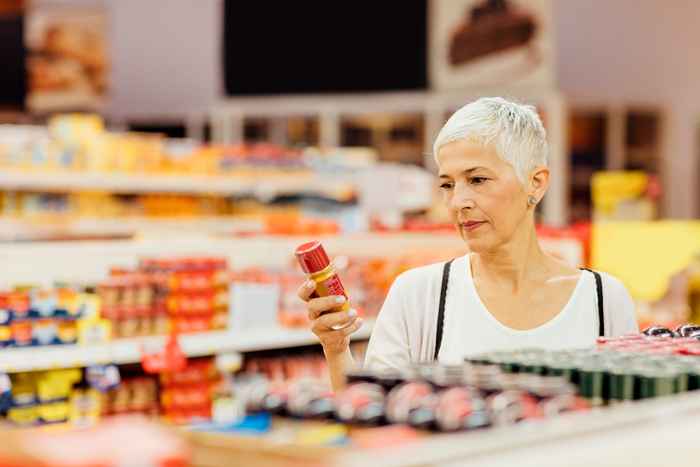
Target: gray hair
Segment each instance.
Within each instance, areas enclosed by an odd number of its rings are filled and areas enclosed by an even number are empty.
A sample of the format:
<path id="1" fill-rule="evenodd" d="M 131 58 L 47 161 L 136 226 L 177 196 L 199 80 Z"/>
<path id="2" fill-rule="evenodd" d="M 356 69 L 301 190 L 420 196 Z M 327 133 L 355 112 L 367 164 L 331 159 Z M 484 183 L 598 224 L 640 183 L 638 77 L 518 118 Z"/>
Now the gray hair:
<path id="1" fill-rule="evenodd" d="M 443 126 L 435 140 L 432 153 L 437 157 L 438 150 L 448 143 L 463 139 L 487 145 L 493 144 L 499 156 L 513 167 L 521 183 L 525 184 L 530 173 L 535 167 L 547 165 L 548 148 L 545 129 L 535 107 L 510 101 L 500 97 L 484 97 L 468 104 L 456 111 Z"/>

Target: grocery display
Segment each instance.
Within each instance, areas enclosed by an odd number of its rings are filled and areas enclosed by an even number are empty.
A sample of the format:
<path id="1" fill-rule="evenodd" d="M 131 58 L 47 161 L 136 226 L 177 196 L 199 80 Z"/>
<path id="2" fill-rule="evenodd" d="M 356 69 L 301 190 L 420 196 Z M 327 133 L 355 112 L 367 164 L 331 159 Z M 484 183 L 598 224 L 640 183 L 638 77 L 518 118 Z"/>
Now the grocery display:
<path id="1" fill-rule="evenodd" d="M 86 114 L 68 114 L 53 116 L 46 127 L 24 126 L 0 126 L 2 137 L 0 160 L 1 167 L 41 170 L 61 170 L 120 173 L 221 174 L 241 175 L 251 171 L 291 172 L 302 171 L 306 168 L 299 151 L 278 146 L 261 144 L 256 145 L 227 147 L 204 146 L 188 140 L 181 141 L 169 140 L 162 136 L 146 133 L 120 133 L 107 131 L 104 120 L 98 115 Z"/>
<path id="2" fill-rule="evenodd" d="M 283 48 L 265 52 L 256 18 L 266 7 L 239 0 L 169 3 L 166 11 L 151 2 L 10 2 L 0 2 L 1 58 L 8 73 L 0 73 L 0 445 L 0 467 L 53 467 L 287 465 L 321 467 L 530 466 L 687 466 L 696 464 L 700 406 L 700 239 L 698 183 L 697 66 L 688 46 L 697 42 L 696 4 L 670 9 L 650 4 L 570 5 L 542 0 L 419 0 L 406 9 L 353 4 L 351 13 L 288 1 L 262 24 Z M 305 301 L 339 295 L 335 305 Z M 169 27 L 157 29 L 150 19 L 160 14 Z"/>
<path id="3" fill-rule="evenodd" d="M 160 405 L 163 417 L 173 423 L 187 423 L 197 419 L 211 419 L 213 398 L 220 381 L 220 376 L 212 357 L 189 361 L 186 367 L 182 371 L 160 373 Z"/>
<path id="4" fill-rule="evenodd" d="M 594 407 L 671 395 L 700 389 L 700 362 L 697 358 L 698 339 L 693 338 L 664 336 L 655 328 L 646 335 L 631 335 L 618 338 L 600 338 L 597 349 L 546 351 L 535 349 L 496 352 L 469 357 L 463 366 L 418 365 L 398 371 L 355 371 L 348 374 L 348 387 L 334 396 L 330 395 L 326 384 L 312 370 L 305 374 L 294 370 L 294 361 L 253 361 L 247 369 L 249 373 L 266 375 L 267 379 L 253 379 L 247 383 L 258 388 L 241 391 L 251 398 L 246 400 L 247 408 L 254 412 L 262 410 L 279 415 L 315 419 L 329 419 L 344 423 L 364 425 L 407 424 L 416 428 L 443 431 L 474 430 L 532 419 L 552 417 L 565 412 L 584 411 Z M 695 325 L 684 325 L 678 329 L 682 334 L 692 334 Z M 290 380 L 283 375 L 298 375 Z"/>
<path id="5" fill-rule="evenodd" d="M 102 116 L 89 114 L 53 115 L 46 127 L 1 125 L 0 130 L 0 217 L 7 232 L 16 232 L 17 238 L 65 238 L 95 235 L 113 236 L 165 231 L 180 223 L 194 232 L 203 227 L 210 232 L 231 232 L 251 230 L 274 233 L 295 232 L 339 232 L 339 222 L 304 217 L 299 200 L 318 198 L 351 206 L 356 204 L 356 188 L 351 179 L 354 168 L 343 168 L 343 158 L 321 155 L 316 151 L 266 143 L 231 145 L 208 144 L 186 139 L 169 139 L 159 134 L 112 132 L 107 130 Z M 285 227 L 268 220 L 281 212 L 303 219 L 285 223 Z M 334 184 L 324 183 L 327 177 L 339 178 Z M 334 174 L 337 169 L 348 176 Z"/>
<path id="6" fill-rule="evenodd" d="M 0 412 L 6 421 L 15 425 L 24 427 L 40 425 L 70 423 L 79 427 L 93 424 L 104 415 L 127 411 L 127 401 L 111 397 L 118 391 L 124 396 L 128 397 L 132 382 L 120 379 L 119 370 L 113 365 L 88 367 L 85 371 L 77 368 L 12 374 L 6 393 L 10 394 Z"/>
<path id="7" fill-rule="evenodd" d="M 19 287 L 12 291 L 0 292 L 0 347 L 16 347 L 59 344 L 74 344 L 78 342 L 82 324 L 96 317 L 99 312 L 99 303 L 96 294 L 80 292 L 70 288 L 62 288 L 47 290 L 28 287 Z"/>

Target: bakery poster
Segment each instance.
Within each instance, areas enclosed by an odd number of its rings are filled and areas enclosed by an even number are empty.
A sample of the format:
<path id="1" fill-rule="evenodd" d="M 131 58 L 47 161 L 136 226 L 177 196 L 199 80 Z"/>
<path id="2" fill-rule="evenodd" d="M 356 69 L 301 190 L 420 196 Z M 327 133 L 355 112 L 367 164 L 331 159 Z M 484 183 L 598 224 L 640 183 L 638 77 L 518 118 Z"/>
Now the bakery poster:
<path id="1" fill-rule="evenodd" d="M 551 0 L 430 0 L 429 70 L 431 87 L 437 90 L 448 90 L 509 85 L 535 87 L 554 86 L 554 74 Z"/>
<path id="2" fill-rule="evenodd" d="M 28 52 L 27 59 L 28 86 L 27 99 L 28 110 L 39 113 L 78 110 L 97 111 L 103 106 L 107 93 L 109 68 L 106 43 L 107 31 L 106 11 L 100 7 L 70 7 L 34 2 L 27 12 L 25 27 L 25 41 Z"/>

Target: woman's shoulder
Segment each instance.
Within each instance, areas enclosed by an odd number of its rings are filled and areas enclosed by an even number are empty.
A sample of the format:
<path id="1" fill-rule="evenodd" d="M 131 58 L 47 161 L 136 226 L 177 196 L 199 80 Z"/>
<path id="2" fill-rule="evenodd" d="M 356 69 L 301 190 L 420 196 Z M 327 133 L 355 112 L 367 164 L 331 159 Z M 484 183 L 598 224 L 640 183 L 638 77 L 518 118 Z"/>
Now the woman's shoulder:
<path id="1" fill-rule="evenodd" d="M 403 272 L 397 276 L 394 282 L 395 287 L 415 289 L 428 287 L 434 282 L 440 282 L 442 278 L 444 268 L 446 261 L 442 261 L 409 269 Z M 452 262 L 460 260 L 459 257 Z"/>
<path id="2" fill-rule="evenodd" d="M 415 290 L 417 288 L 423 288 L 428 286 L 432 281 L 439 280 L 442 274 L 442 270 L 444 262 L 440 263 L 435 263 L 409 269 L 403 272 L 396 277 L 394 281 L 394 288 Z"/>
<path id="3" fill-rule="evenodd" d="M 625 299 L 631 296 L 630 295 L 626 287 L 621 280 L 614 276 L 608 273 L 600 271 L 599 273 L 601 277 L 602 284 L 604 293 L 608 296 Z"/>
<path id="4" fill-rule="evenodd" d="M 603 291 L 603 296 L 606 312 L 611 318 L 611 330 L 610 335 L 620 335 L 639 331 L 636 315 L 636 305 L 624 283 L 616 277 L 606 272 L 599 272 L 601 279 Z"/>

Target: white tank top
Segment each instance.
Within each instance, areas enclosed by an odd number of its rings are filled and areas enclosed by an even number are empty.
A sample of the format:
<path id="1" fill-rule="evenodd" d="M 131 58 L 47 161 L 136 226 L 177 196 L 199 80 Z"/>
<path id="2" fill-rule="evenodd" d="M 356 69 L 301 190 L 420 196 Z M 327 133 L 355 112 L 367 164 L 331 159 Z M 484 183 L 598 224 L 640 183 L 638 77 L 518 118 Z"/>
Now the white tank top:
<path id="1" fill-rule="evenodd" d="M 598 333 L 597 297 L 595 279 L 592 273 L 583 271 L 573 293 L 564 308 L 553 318 L 539 327 L 528 330 L 516 330 L 503 325 L 487 309 L 478 296 L 471 274 L 469 254 L 452 262 L 446 298 L 443 336 L 439 359 L 440 363 L 453 364 L 462 362 L 464 357 L 490 351 L 529 348 L 561 349 L 586 347 L 594 344 Z M 400 368 L 411 363 L 433 361 L 441 283 L 444 262 L 431 265 L 407 271 L 396 279 L 377 318 L 367 351 L 365 365 L 374 369 Z M 633 302 L 624 286 L 611 276 L 601 272 L 606 321 L 606 335 L 615 336 L 638 331 Z"/>

